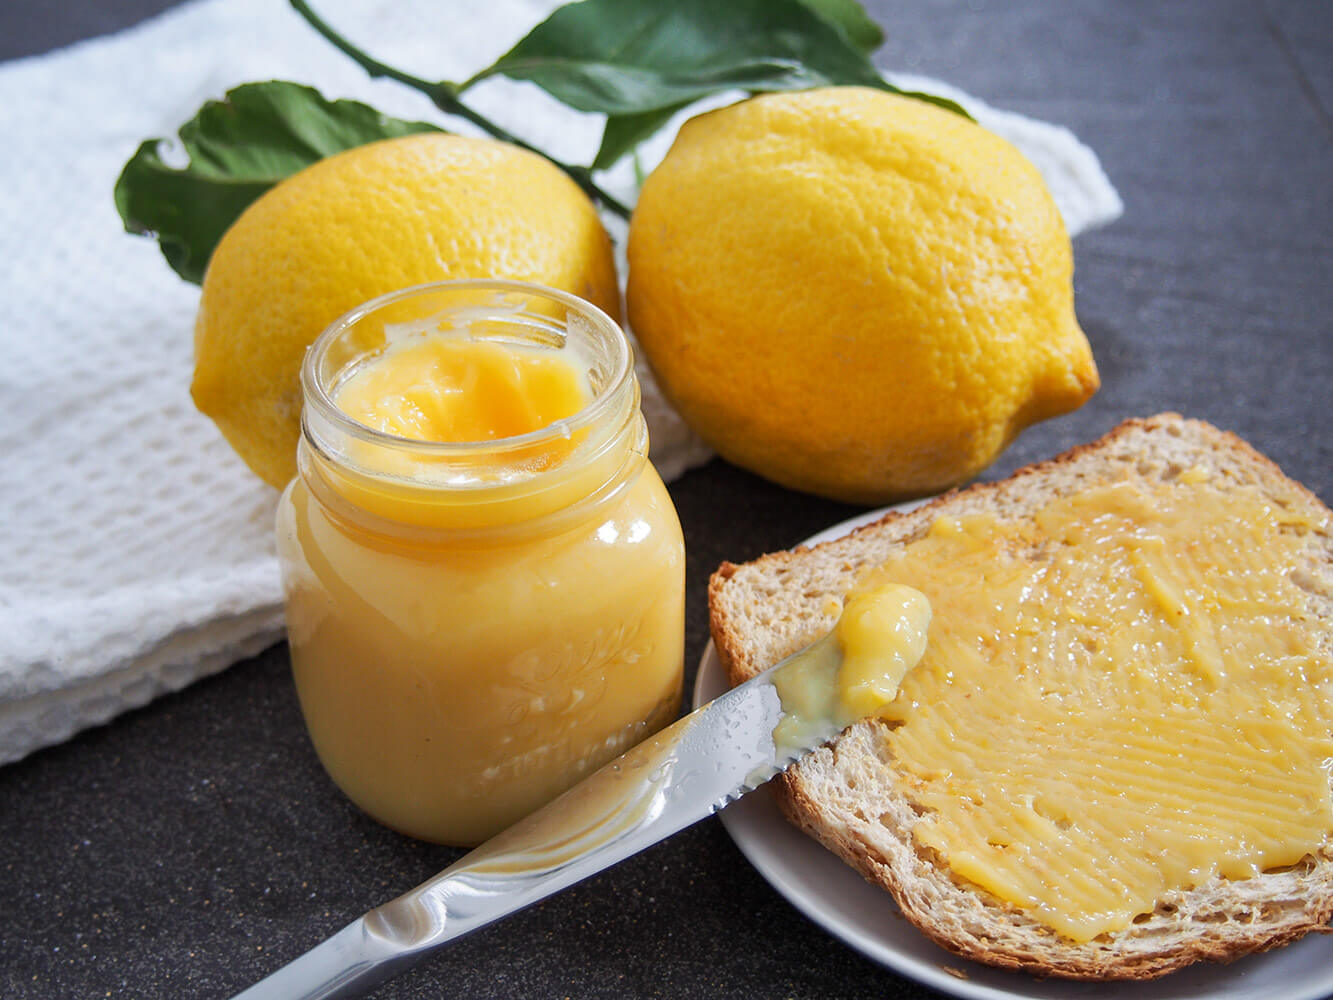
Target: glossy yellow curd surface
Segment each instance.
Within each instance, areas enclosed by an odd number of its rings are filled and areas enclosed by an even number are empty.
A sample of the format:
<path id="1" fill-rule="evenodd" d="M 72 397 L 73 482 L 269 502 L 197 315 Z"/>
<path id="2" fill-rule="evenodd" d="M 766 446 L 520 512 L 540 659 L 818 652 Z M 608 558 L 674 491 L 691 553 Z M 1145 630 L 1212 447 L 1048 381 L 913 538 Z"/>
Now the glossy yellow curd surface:
<path id="1" fill-rule="evenodd" d="M 1217 875 L 1238 879 L 1300 861 L 1333 831 L 1327 768 L 1333 759 L 1333 664 L 1320 648 L 1321 624 L 1307 613 L 1298 553 L 1306 533 L 1322 529 L 1248 487 L 1212 484 L 1204 470 L 1190 469 L 1168 484 L 1111 484 L 1053 500 L 1029 522 L 981 514 L 941 519 L 866 582 L 902 582 L 922 590 L 934 611 L 923 661 L 904 677 L 884 737 L 924 814 L 914 836 L 946 859 L 952 870 L 1078 942 L 1126 926 L 1172 889 L 1191 887 Z"/>
<path id="2" fill-rule="evenodd" d="M 918 590 L 900 584 L 886 583 L 855 590 L 845 601 L 833 631 L 793 657 L 775 673 L 773 680 L 784 714 L 773 734 L 778 750 L 799 751 L 809 748 L 816 737 L 832 728 L 838 731 L 861 719 L 882 711 L 895 697 L 905 674 L 920 662 L 926 648 L 931 612 L 929 602 Z"/>
<path id="3" fill-rule="evenodd" d="M 330 393 L 336 407 L 370 427 L 421 441 L 499 441 L 460 465 L 452 456 L 353 441 L 343 462 L 302 443 L 301 475 L 284 494 L 278 524 L 295 679 L 312 740 L 329 774 L 356 803 L 381 821 L 415 837 L 462 845 L 477 844 L 534 809 L 675 717 L 680 697 L 683 649 L 683 542 L 672 502 L 644 453 L 641 418 L 633 413 L 634 434 L 589 427 L 515 447 L 506 444 L 579 412 L 593 393 L 580 361 L 555 348 L 467 338 L 454 333 L 410 337 L 362 363 Z"/>
<path id="4" fill-rule="evenodd" d="M 552 349 L 459 336 L 413 336 L 388 345 L 378 357 L 349 374 L 332 395 L 337 408 L 362 424 L 403 438 L 440 442 L 478 442 L 518 436 L 540 429 L 576 413 L 591 400 L 592 392 L 585 371 L 563 354 Z"/>

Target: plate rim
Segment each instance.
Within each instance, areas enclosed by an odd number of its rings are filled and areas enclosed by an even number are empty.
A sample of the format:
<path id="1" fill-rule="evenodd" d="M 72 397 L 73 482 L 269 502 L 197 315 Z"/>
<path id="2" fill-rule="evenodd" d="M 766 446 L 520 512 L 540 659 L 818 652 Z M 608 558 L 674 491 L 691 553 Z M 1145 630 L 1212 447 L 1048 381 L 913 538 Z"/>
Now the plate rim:
<path id="1" fill-rule="evenodd" d="M 1132 988 L 1140 1000 L 1206 1000 L 1211 997 L 1262 998 L 1272 993 L 1219 991 L 1198 982 L 1201 989 L 1181 991 L 1174 988 L 1202 978 L 1225 978 L 1230 985 L 1264 965 L 1281 963 L 1284 958 L 1325 945 L 1325 950 L 1333 950 L 1333 937 L 1312 934 L 1283 947 L 1245 957 L 1229 964 L 1199 962 L 1155 980 L 1090 982 L 1037 977 L 976 962 L 937 946 L 902 916 L 892 898 L 886 896 L 902 929 L 939 951 L 941 963 L 933 964 L 872 936 L 854 921 L 844 918 L 837 902 L 816 900 L 788 874 L 795 865 L 778 860 L 783 856 L 764 841 L 763 828 L 776 813 L 778 822 L 794 836 L 792 842 L 807 858 L 828 857 L 843 865 L 842 861 L 782 819 L 766 788 L 761 789 L 718 813 L 723 826 L 746 860 L 788 903 L 822 929 L 871 960 L 917 982 L 963 1000 L 1035 1000 L 1055 996 L 1112 997 Z M 694 709 L 725 689 L 726 681 L 711 637 L 701 655 L 691 696 Z M 930 502 L 931 497 L 871 510 L 835 524 L 796 544 L 810 546 L 838 538 L 891 512 L 906 512 Z M 1283 993 L 1286 1000 L 1323 1000 L 1333 994 L 1333 959 L 1314 964 L 1324 969 L 1323 977 L 1311 976 L 1304 991 Z M 1012 979 L 1017 989 L 955 976 L 945 971 L 945 962 L 978 977 Z M 867 890 L 884 893 L 866 882 L 848 866 L 844 870 Z M 1273 983 L 1250 984 L 1266 991 Z"/>

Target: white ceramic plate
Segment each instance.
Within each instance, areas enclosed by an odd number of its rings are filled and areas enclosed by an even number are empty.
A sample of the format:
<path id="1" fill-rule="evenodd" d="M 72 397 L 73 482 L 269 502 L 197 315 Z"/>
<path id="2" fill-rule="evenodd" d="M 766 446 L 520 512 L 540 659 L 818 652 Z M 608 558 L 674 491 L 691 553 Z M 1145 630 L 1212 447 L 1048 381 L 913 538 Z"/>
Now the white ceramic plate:
<path id="1" fill-rule="evenodd" d="M 1287 947 L 1225 965 L 1201 963 L 1148 983 L 1083 983 L 1034 977 L 996 969 L 954 956 L 930 942 L 903 917 L 891 897 L 785 821 L 767 789 L 757 790 L 721 812 L 722 823 L 747 859 L 772 886 L 807 917 L 850 946 L 895 971 L 941 991 L 961 998 L 1091 998 L 1113 1000 L 1131 995 L 1137 1000 L 1322 1000 L 1333 995 L 1333 935 L 1310 935 Z M 728 685 L 711 642 L 702 657 L 694 692 L 695 707 L 721 694 Z M 883 514 L 879 511 L 837 525 L 806 541 L 812 544 L 835 538 Z"/>

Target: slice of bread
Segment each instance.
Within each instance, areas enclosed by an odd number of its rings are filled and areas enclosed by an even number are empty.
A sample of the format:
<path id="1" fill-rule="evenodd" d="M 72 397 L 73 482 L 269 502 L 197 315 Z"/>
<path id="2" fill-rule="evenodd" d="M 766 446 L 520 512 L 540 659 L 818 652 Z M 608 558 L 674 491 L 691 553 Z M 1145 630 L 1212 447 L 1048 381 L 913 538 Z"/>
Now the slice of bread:
<path id="1" fill-rule="evenodd" d="M 921 819 L 883 737 L 887 723 L 868 719 L 849 728 L 838 739 L 809 755 L 774 782 L 780 805 L 790 820 L 895 897 L 903 913 L 929 937 L 957 954 L 993 965 L 1076 979 L 1147 979 L 1202 959 L 1225 961 L 1287 943 L 1310 932 L 1329 932 L 1333 906 L 1333 829 L 1315 851 L 1293 866 L 1237 881 L 1218 876 L 1195 888 L 1167 892 L 1153 911 L 1126 928 L 1079 944 L 950 871 L 940 857 L 914 840 L 913 827 Z M 1309 601 L 1304 611 L 1322 623 L 1319 656 L 1333 658 L 1333 545 L 1326 506 L 1238 437 L 1171 413 L 1122 424 L 1100 440 L 1020 471 L 1006 481 L 970 487 L 905 514 L 892 514 L 841 539 L 813 547 L 772 554 L 743 565 L 723 564 L 710 581 L 710 625 L 719 656 L 733 684 L 740 683 L 825 633 L 833 624 L 826 597 L 844 595 L 861 573 L 924 534 L 938 516 L 986 512 L 1002 519 L 1029 517 L 1052 499 L 1119 479 L 1172 481 L 1185 470 L 1199 467 L 1224 488 L 1251 483 L 1275 503 L 1306 514 L 1324 527 L 1304 533 L 1300 568 L 1291 575 Z"/>

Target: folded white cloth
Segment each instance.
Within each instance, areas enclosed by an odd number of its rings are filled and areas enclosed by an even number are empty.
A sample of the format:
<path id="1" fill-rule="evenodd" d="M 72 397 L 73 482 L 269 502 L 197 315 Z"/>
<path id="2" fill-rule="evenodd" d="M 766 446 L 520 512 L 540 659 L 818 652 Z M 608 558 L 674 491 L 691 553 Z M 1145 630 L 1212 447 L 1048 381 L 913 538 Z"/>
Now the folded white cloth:
<path id="1" fill-rule="evenodd" d="M 0 763 L 16 759 L 256 652 L 282 636 L 279 582 L 271 535 L 275 493 L 252 477 L 188 398 L 192 321 L 198 292 L 171 273 L 152 242 L 124 235 L 110 196 L 118 171 L 142 138 L 171 135 L 203 102 L 244 81 L 284 78 L 312 84 L 331 97 L 355 97 L 402 117 L 442 121 L 427 99 L 397 84 L 372 80 L 275 0 L 199 0 L 123 33 L 0 67 L 0 127 L 11 152 L 0 166 L 0 290 L 8 318 L 0 329 L 6 363 L 0 376 L 0 494 L 4 501 L 0 547 L 7 555 L 0 577 Z M 425 0 L 321 0 L 321 14 L 384 60 L 431 79 L 461 79 L 493 60 L 551 8 L 541 0 L 495 0 L 467 11 Z M 1073 232 L 1111 220 L 1121 204 L 1093 154 L 1065 129 L 995 110 L 936 81 L 902 78 L 903 85 L 949 94 L 970 108 L 981 123 L 1008 137 L 1041 168 Z M 479 110 L 563 158 L 587 163 L 599 137 L 599 118 L 571 112 L 531 86 L 496 79 L 468 96 Z M 664 403 L 645 369 L 642 376 L 656 462 L 668 480 L 709 455 Z M 632 198 L 632 173 L 625 163 L 607 184 Z M 661 136 L 645 152 L 647 165 L 662 155 L 670 136 Z"/>

